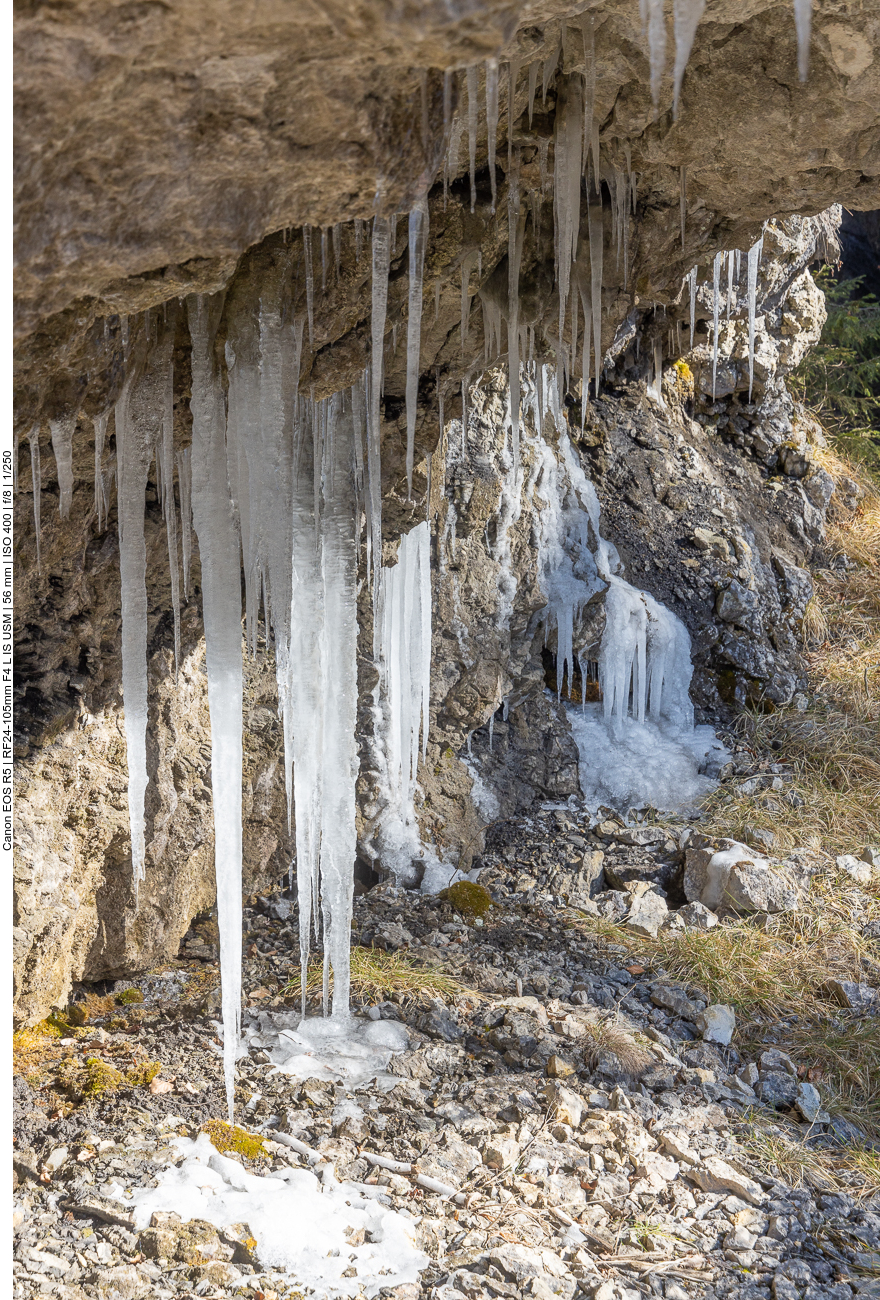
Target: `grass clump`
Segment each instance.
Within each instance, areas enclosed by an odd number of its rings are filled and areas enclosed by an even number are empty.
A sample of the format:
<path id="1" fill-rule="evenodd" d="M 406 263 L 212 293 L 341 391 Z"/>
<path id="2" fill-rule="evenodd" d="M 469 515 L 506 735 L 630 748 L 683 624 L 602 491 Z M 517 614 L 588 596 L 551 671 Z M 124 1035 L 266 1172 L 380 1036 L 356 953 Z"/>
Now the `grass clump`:
<path id="1" fill-rule="evenodd" d="M 248 1159 L 254 1159 L 264 1152 L 263 1139 L 238 1126 L 229 1124 L 220 1120 L 211 1120 L 202 1126 L 200 1131 L 207 1134 L 217 1151 L 222 1154 L 232 1151 Z"/>
<path id="2" fill-rule="evenodd" d="M 472 881 L 461 880 L 439 892 L 439 898 L 450 903 L 460 915 L 472 922 L 478 918 L 484 918 L 493 905 L 491 894 L 484 886 Z"/>
<path id="3" fill-rule="evenodd" d="M 438 968 L 418 966 L 404 955 L 371 948 L 355 947 L 350 951 L 351 995 L 368 1003 L 396 998 L 405 1001 L 415 1001 L 436 998 L 449 1000 L 466 991 L 465 986 Z M 306 986 L 306 997 L 321 994 L 323 976 L 322 961 L 317 957 L 309 963 Z M 285 988 L 286 996 L 301 995 L 301 982 L 298 974 Z M 330 983 L 332 991 L 333 979 L 331 971 Z"/>
<path id="4" fill-rule="evenodd" d="M 609 1021 L 591 1020 L 581 1023 L 582 1036 L 579 1041 L 585 1065 L 588 1070 L 595 1070 L 599 1065 L 608 1063 L 608 1057 L 614 1058 L 609 1064 L 616 1065 L 620 1072 L 632 1076 L 642 1075 L 653 1061 L 650 1053 L 636 1041 L 634 1037 L 619 1026 Z"/>

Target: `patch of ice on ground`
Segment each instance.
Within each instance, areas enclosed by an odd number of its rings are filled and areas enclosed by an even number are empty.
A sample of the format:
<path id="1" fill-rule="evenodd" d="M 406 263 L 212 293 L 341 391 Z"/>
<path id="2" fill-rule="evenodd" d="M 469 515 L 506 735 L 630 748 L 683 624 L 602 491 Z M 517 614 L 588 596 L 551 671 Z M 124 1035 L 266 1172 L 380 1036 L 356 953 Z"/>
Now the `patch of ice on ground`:
<path id="1" fill-rule="evenodd" d="M 251 1025 L 242 1027 L 242 1041 L 247 1047 L 265 1050 L 276 1071 L 298 1078 L 311 1078 L 357 1084 L 373 1079 L 391 1086 L 399 1080 L 386 1072 L 392 1056 L 406 1050 L 410 1043 L 405 1026 L 399 1022 L 367 1019 L 356 1017 L 302 1017 L 295 1011 L 260 1011 L 253 1017 Z"/>
<path id="2" fill-rule="evenodd" d="M 500 805 L 496 794 L 485 782 L 477 769 L 476 764 L 463 757 L 464 764 L 472 781 L 471 799 L 481 818 L 488 823 L 495 821 L 500 816 Z"/>
<path id="3" fill-rule="evenodd" d="M 567 706 L 569 722 L 579 751 L 579 775 L 585 803 L 592 812 L 603 803 L 623 812 L 634 806 L 649 805 L 659 811 L 675 811 L 702 798 L 717 786 L 717 773 L 730 756 L 709 726 L 699 726 L 691 730 L 683 730 L 664 720 L 656 722 L 648 718 L 642 724 L 629 716 L 619 720 L 605 718 L 601 704 L 594 703 L 584 706 Z"/>
<path id="4" fill-rule="evenodd" d="M 480 873 L 479 868 L 468 871 L 461 871 L 454 864 L 434 858 L 427 860 L 425 871 L 420 887 L 422 893 L 435 895 L 451 885 L 463 880 L 477 881 Z"/>
<path id="5" fill-rule="evenodd" d="M 182 1137 L 175 1143 L 184 1160 L 159 1172 L 157 1187 L 136 1189 L 128 1196 L 115 1196 L 133 1209 L 136 1229 L 144 1229 L 155 1211 L 174 1212 L 184 1220 L 203 1219 L 222 1229 L 245 1221 L 257 1242 L 257 1253 L 263 1267 L 285 1269 L 291 1282 L 313 1289 L 317 1297 L 376 1296 L 381 1289 L 416 1283 L 429 1258 L 416 1247 L 414 1221 L 363 1195 L 354 1184 L 338 1182 L 325 1172 L 321 1181 L 310 1170 L 289 1168 L 264 1177 L 248 1173 L 239 1163 L 217 1152 L 206 1133 L 194 1141 Z M 347 1239 L 362 1229 L 366 1236 L 362 1245 L 351 1246 Z M 356 1276 L 343 1276 L 352 1268 Z"/>

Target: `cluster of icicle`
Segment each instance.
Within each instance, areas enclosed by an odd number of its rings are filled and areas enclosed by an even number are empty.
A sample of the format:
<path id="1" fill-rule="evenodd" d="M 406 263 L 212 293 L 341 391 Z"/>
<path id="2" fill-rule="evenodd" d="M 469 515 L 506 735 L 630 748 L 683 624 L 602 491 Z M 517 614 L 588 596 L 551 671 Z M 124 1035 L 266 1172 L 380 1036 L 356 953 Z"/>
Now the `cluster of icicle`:
<path id="1" fill-rule="evenodd" d="M 231 1116 L 233 1067 L 239 1040 L 241 968 L 242 613 L 238 575 L 244 566 L 246 635 L 253 652 L 260 606 L 274 641 L 289 802 L 295 811 L 303 986 L 312 928 L 324 929 L 324 1009 L 333 970 L 333 1015 L 347 1015 L 356 773 L 356 580 L 362 516 L 374 604 L 375 648 L 388 703 L 388 783 L 404 821 L 411 822 L 419 738 L 426 744 L 430 616 L 427 529 L 402 547 L 400 573 L 383 578 L 379 439 L 389 266 L 395 219 L 378 214 L 372 228 L 371 357 L 365 373 L 350 389 L 319 400 L 298 393 L 303 330 L 315 337 L 314 231 L 302 232 L 306 320 L 283 313 L 271 290 L 227 320 L 228 402 L 215 346 L 223 297 L 187 299 L 192 349 L 192 448 L 175 452 L 172 373 L 175 308 L 147 314 L 125 339 L 125 381 L 116 408 L 116 463 L 123 621 L 122 652 L 134 881 L 144 879 L 147 697 L 147 608 L 144 515 L 147 479 L 154 464 L 171 560 L 175 655 L 179 662 L 181 588 L 188 597 L 192 526 L 199 542 L 212 740 L 212 774 L 227 1098 Z M 594 118 L 595 64 L 592 16 L 583 14 L 584 73 L 557 78 L 553 196 L 559 335 L 554 375 L 535 361 L 536 389 L 556 405 L 574 366 L 582 316 L 583 404 L 590 376 L 600 383 L 603 228 L 598 123 Z M 608 651 L 603 653 L 606 709 L 623 714 L 632 684 L 637 715 L 664 708 L 683 653 L 649 600 L 616 577 L 609 561 L 597 562 L 598 577 L 610 585 Z M 521 194 L 517 156 L 508 130 L 508 283 L 505 303 L 481 293 L 486 324 L 486 363 L 501 350 L 500 314 L 506 308 L 513 462 L 519 450 L 521 362 L 533 363 L 534 334 L 519 321 L 519 273 L 528 211 L 539 224 L 541 196 Z M 423 196 L 408 215 L 409 287 L 406 372 L 407 478 L 411 493 L 428 209 Z M 578 575 L 563 564 L 545 574 L 563 659 L 570 673 Z M 627 274 L 627 210 L 636 206 L 636 182 L 626 150 L 624 166 L 611 166 L 612 238 Z M 704 1 L 674 0 L 674 109 Z M 665 62 L 663 0 L 640 0 L 650 55 L 652 95 L 657 103 Z M 64 518 L 70 512 L 74 417 L 50 422 Z M 485 66 L 489 168 L 494 206 L 500 74 L 496 60 Z M 466 69 L 468 156 L 473 208 L 479 111 L 477 67 Z M 95 495 L 99 524 L 106 518 L 112 475 L 102 464 L 107 415 L 95 421 Z M 531 122 L 539 76 L 545 98 L 566 37 L 562 23 L 555 51 L 528 69 L 528 115 Z M 806 76 L 811 4 L 795 0 L 801 75 Z M 39 564 L 40 504 L 39 429 L 30 435 Z M 464 121 L 455 116 L 443 181 L 457 174 Z M 587 193 L 587 257 L 578 262 L 582 179 Z M 462 346 L 466 345 L 470 262 L 465 262 L 462 287 Z M 750 340 L 754 335 L 754 288 L 758 258 L 749 252 Z M 511 59 L 507 71 L 509 122 L 521 66 Z M 327 231 L 320 232 L 322 288 L 328 271 Z M 467 435 L 467 378 L 463 385 L 463 440 Z M 365 227 L 359 221 L 353 229 L 360 256 Z M 180 528 L 172 490 L 177 468 Z M 339 264 L 339 227 L 333 229 L 334 254 Z"/>
<path id="2" fill-rule="evenodd" d="M 364 519 L 367 569 L 373 573 L 378 659 L 382 664 L 390 769 L 400 800 L 411 803 L 420 732 L 427 741 L 431 614 L 426 524 L 403 540 L 398 568 L 382 572 L 377 386 L 382 372 L 370 366 L 352 387 L 317 401 L 298 392 L 303 321 L 284 314 L 279 297 L 280 276 L 263 288 L 258 305 L 248 301 L 226 307 L 225 384 L 216 344 L 224 297 L 191 297 L 186 303 L 192 350 L 192 447 L 174 455 L 172 346 L 176 312 L 148 313 L 126 346 L 126 379 L 116 410 L 117 472 L 123 615 L 123 670 L 133 865 L 136 879 L 143 879 L 147 701 L 147 608 L 144 518 L 147 478 L 154 463 L 168 530 L 177 656 L 180 644 L 179 532 L 183 538 L 183 591 L 188 594 L 192 526 L 198 539 L 212 737 L 212 779 L 226 1086 L 230 1108 L 240 1020 L 241 966 L 242 614 L 239 572 L 244 571 L 246 641 L 255 654 L 260 613 L 274 647 L 290 812 L 294 812 L 303 991 L 312 933 L 323 932 L 325 1015 L 332 970 L 334 1017 L 348 1014 L 350 925 L 356 840 L 357 576 Z M 387 282 L 387 246 L 379 222 L 373 247 L 377 281 Z M 180 492 L 180 530 L 172 487 L 175 458 Z M 382 303 L 373 313 L 376 331 L 383 335 Z"/>
<path id="3" fill-rule="evenodd" d="M 603 591 L 605 622 L 599 648 L 599 680 L 605 717 L 618 726 L 630 712 L 637 722 L 666 720 L 684 732 L 693 727 L 693 709 L 688 695 L 692 671 L 689 634 L 679 619 L 647 593 L 634 588 L 620 574 L 621 562 L 615 547 L 601 535 L 599 499 L 571 446 L 552 368 L 544 367 L 543 384 L 532 387 L 537 438 L 531 444 L 536 491 L 543 504 L 539 516 L 539 558 L 541 587 L 548 601 L 543 617 L 545 643 L 554 631 L 557 645 L 557 690 L 561 697 L 566 681 L 571 692 L 575 658 L 584 683 L 589 676 L 587 656 L 575 649 L 577 625 L 588 603 Z M 542 424 L 549 410 L 558 436 L 557 450 L 552 450 L 542 436 Z"/>
<path id="4" fill-rule="evenodd" d="M 741 274 L 742 255 L 740 250 L 721 251 L 714 256 L 712 274 L 713 346 L 712 369 L 712 397 L 714 402 L 716 394 L 720 324 L 723 294 L 726 319 L 730 320 L 731 310 L 736 308 Z M 754 377 L 757 286 L 764 238 L 763 233 L 749 249 L 747 255 L 746 294 L 748 323 L 749 402 L 751 401 Z M 684 279 L 689 291 L 690 309 L 690 345 L 693 349 L 698 268 L 694 267 Z M 659 373 L 655 377 L 655 386 L 659 398 Z M 722 282 L 726 262 L 726 285 L 722 290 Z"/>

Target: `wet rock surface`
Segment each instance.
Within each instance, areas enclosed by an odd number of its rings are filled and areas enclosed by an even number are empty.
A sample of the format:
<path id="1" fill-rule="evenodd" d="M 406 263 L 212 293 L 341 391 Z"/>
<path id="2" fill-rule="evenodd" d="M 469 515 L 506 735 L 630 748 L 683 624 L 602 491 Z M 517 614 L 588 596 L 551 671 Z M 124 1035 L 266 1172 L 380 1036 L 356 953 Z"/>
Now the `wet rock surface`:
<path id="1" fill-rule="evenodd" d="M 323 1167 L 414 1216 L 418 1243 L 431 1259 L 418 1284 L 388 1294 L 445 1300 L 479 1296 L 624 1298 L 628 1296 L 790 1298 L 871 1296 L 870 1270 L 880 1248 L 880 1207 L 868 1196 L 788 1185 L 747 1146 L 753 1122 L 781 1123 L 825 1149 L 859 1136 L 822 1108 L 821 1089 L 800 1078 L 793 1059 L 771 1043 L 751 1059 L 730 1042 L 731 1009 L 712 1005 L 700 989 L 671 980 L 651 951 L 620 947 L 585 930 L 553 882 L 591 868 L 591 854 L 602 851 L 605 870 L 623 869 L 634 839 L 650 839 L 659 855 L 694 830 L 670 824 L 659 841 L 648 826 L 600 824 L 559 808 L 494 826 L 481 859 L 481 880 L 493 900 L 484 917 L 462 917 L 449 901 L 383 884 L 356 899 L 352 943 L 458 981 L 441 996 L 399 992 L 352 998 L 356 1014 L 404 1025 L 410 1046 L 392 1058 L 384 1087 L 279 1074 L 256 1043 L 237 1063 L 235 1121 L 263 1143 L 258 1155 L 232 1153 L 250 1172 Z M 173 1141 L 225 1116 L 219 1038 L 216 934 L 208 917 L 184 938 L 179 959 L 141 980 L 80 989 L 71 1007 L 66 1040 L 54 1039 L 54 1060 L 28 1064 L 15 1082 L 15 1298 L 54 1294 L 66 1300 L 121 1295 L 298 1295 L 295 1277 L 264 1266 L 246 1223 L 224 1231 L 164 1214 L 138 1232 L 120 1196 L 122 1189 L 148 1185 L 176 1155 Z M 245 1033 L 298 1005 L 297 907 L 286 894 L 251 898 L 245 909 Z M 150 1083 L 120 1085 L 90 1096 L 59 1086 L 59 1061 L 100 1057 L 123 1073 L 139 1062 L 162 1063 Z"/>

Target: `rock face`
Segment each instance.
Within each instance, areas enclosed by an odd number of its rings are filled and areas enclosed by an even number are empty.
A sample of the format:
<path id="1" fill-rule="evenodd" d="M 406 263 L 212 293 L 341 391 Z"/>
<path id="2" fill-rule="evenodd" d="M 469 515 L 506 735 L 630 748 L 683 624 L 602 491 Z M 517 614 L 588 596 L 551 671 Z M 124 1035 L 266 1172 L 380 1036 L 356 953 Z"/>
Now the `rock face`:
<path id="1" fill-rule="evenodd" d="M 19 343 L 16 354 L 19 497 L 16 524 L 18 685 L 17 690 L 16 1014 L 32 1022 L 66 997 L 72 979 L 120 976 L 172 956 L 192 917 L 213 903 L 209 741 L 196 548 L 176 680 L 164 522 L 152 481 L 146 515 L 150 696 L 147 878 L 135 900 L 130 880 L 121 689 L 115 445 L 111 422 L 101 468 L 110 517 L 100 529 L 93 503 L 95 418 L 112 410 L 126 369 L 126 316 L 194 292 L 225 290 L 230 311 L 249 285 L 288 274 L 295 311 L 306 314 L 303 223 L 311 224 L 316 310 L 302 350 L 301 387 L 324 395 L 352 382 L 369 356 L 370 261 L 362 221 L 376 210 L 404 211 L 449 150 L 449 113 L 468 98 L 463 79 L 441 69 L 494 57 L 519 59 L 510 131 L 504 76 L 494 205 L 483 108 L 476 143 L 476 202 L 471 205 L 464 142 L 431 192 L 413 500 L 405 490 L 405 349 L 396 342 L 408 295 L 405 239 L 399 231 L 390 274 L 382 442 L 384 539 L 389 563 L 399 537 L 428 513 L 433 522 L 434 634 L 431 738 L 420 776 L 422 837 L 468 862 L 487 822 L 578 791 L 578 755 L 563 709 L 552 699 L 554 638 L 546 646 L 534 530 L 542 505 L 535 475 L 514 490 L 504 427 L 505 375 L 490 368 L 473 394 L 465 452 L 451 445 L 463 379 L 496 359 L 491 313 L 506 308 L 510 136 L 518 153 L 520 190 L 546 190 L 539 230 L 529 221 L 523 251 L 520 312 L 541 356 L 558 325 L 550 188 L 558 113 L 577 94 L 595 47 L 595 109 L 605 199 L 601 340 L 608 353 L 602 392 L 581 417 L 576 383 L 566 398 L 570 432 L 630 581 L 674 609 L 692 633 L 695 705 L 705 721 L 757 700 L 788 701 L 802 679 L 794 633 L 810 591 L 807 567 L 821 541 L 831 482 L 811 461 L 812 429 L 794 410 L 783 380 L 822 328 L 823 303 L 805 268 L 833 244 L 833 219 L 778 219 L 764 233 L 751 401 L 745 294 L 723 316 L 713 397 L 710 286 L 699 287 L 693 345 L 683 275 L 697 262 L 704 276 L 718 247 L 748 246 L 773 214 L 878 203 L 878 67 L 866 14 L 816 15 L 810 81 L 798 84 L 790 5 L 713 0 L 697 33 L 677 123 L 653 111 L 636 6 L 625 0 L 592 7 L 584 29 L 553 5 L 482 4 L 453 20 L 441 6 L 331 5 L 323 19 L 271 2 L 245 31 L 236 7 L 217 9 L 208 32 L 199 6 L 109 14 L 86 0 L 63 11 L 32 8 L 20 19 Z M 271 650 L 262 641 L 248 671 L 245 714 L 245 889 L 255 891 L 282 878 L 292 858 Z M 369 698 L 375 682 L 365 613 L 359 667 L 362 732 L 358 833 L 367 843 L 380 815 L 370 743 Z M 188 337 L 182 312 L 174 344 L 174 429 L 179 448 L 190 442 Z M 70 516 L 50 442 L 60 420 L 73 429 Z M 638 181 L 625 241 L 609 200 L 626 178 L 625 145 Z M 527 64 L 546 60 L 546 88 L 530 120 Z M 601 603 L 578 633 L 594 649 L 603 628 Z M 652 398 L 646 391 L 658 345 L 667 365 Z M 40 556 L 36 550 L 33 467 L 39 469 Z M 681 168 L 687 169 L 684 239 L 680 232 Z M 589 236 L 586 198 L 580 208 L 581 245 Z M 462 280 L 470 319 L 461 327 Z"/>

